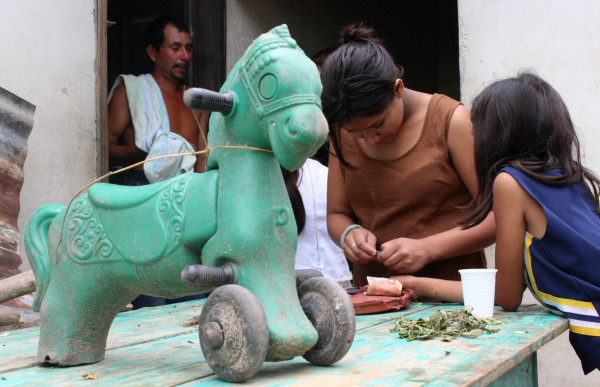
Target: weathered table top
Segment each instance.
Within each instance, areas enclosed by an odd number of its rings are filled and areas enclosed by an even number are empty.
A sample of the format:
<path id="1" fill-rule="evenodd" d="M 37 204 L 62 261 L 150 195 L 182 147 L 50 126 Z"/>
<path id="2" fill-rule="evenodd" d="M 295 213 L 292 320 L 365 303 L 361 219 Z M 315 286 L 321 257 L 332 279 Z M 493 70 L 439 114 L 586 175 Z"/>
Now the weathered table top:
<path id="1" fill-rule="evenodd" d="M 350 351 L 340 362 L 328 367 L 316 367 L 300 357 L 284 362 L 264 363 L 258 374 L 244 384 L 260 386 L 275 385 L 301 386 L 406 385 L 487 385 L 533 355 L 537 349 L 567 329 L 567 320 L 547 312 L 540 306 L 521 306 L 517 312 L 510 313 L 496 309 L 494 317 L 503 323 L 496 334 L 486 334 L 474 339 L 460 338 L 447 343 L 437 340 L 407 342 L 389 331 L 395 318 L 401 315 L 414 319 L 427 316 L 432 310 L 462 308 L 456 304 L 411 305 L 411 309 L 398 312 L 358 316 L 356 337 Z M 192 325 L 192 319 L 200 314 L 203 302 L 191 301 L 185 303 L 122 313 L 116 318 L 109 333 L 106 358 L 99 363 L 68 368 L 41 366 L 36 365 L 36 358 L 39 328 L 31 328 L 15 331 L 0 333 L 0 387 L 17 385 L 21 386 L 118 385 L 166 386 L 227 385 L 216 377 L 204 360 L 199 343 L 197 326 Z M 85 380 L 83 374 L 96 374 L 98 380 Z"/>

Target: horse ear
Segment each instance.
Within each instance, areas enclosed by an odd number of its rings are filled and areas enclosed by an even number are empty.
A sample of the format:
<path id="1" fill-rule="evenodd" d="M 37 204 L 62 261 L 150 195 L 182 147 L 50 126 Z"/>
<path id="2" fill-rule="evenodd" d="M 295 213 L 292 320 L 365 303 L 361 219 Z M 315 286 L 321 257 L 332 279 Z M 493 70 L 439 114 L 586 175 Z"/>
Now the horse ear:
<path id="1" fill-rule="evenodd" d="M 234 97 L 232 93 L 228 92 L 223 94 L 213 91 L 201 88 L 189 88 L 184 94 L 184 103 L 191 109 L 215 112 L 219 112 L 226 116 L 230 114 L 234 107 Z"/>

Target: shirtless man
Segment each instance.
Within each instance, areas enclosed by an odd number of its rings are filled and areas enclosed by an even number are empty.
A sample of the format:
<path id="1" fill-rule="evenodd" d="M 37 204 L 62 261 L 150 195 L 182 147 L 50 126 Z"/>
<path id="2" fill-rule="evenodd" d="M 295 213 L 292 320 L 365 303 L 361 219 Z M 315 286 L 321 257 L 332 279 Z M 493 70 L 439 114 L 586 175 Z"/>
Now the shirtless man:
<path id="1" fill-rule="evenodd" d="M 158 86 L 159 90 L 168 116 L 168 126 L 166 130 L 176 134 L 186 140 L 193 149 L 205 149 L 204 137 L 206 137 L 209 112 L 192 111 L 183 103 L 183 94 L 185 90 L 184 82 L 192 55 L 192 46 L 191 39 L 186 26 L 179 22 L 165 18 L 159 18 L 151 23 L 146 33 L 146 51 L 153 64 L 151 76 Z M 114 89 L 110 98 L 108 108 L 108 134 L 110 163 L 111 167 L 122 166 L 127 166 L 145 159 L 150 149 L 141 149 L 136 144 L 136 131 L 141 129 L 135 128 L 128 100 L 126 87 L 127 83 L 120 76 L 120 85 Z M 192 169 L 196 172 L 203 172 L 205 168 L 205 155 L 198 155 Z M 143 167 L 139 166 L 137 175 L 143 178 L 141 174 Z M 204 131 L 204 136 L 200 135 L 200 130 Z"/>

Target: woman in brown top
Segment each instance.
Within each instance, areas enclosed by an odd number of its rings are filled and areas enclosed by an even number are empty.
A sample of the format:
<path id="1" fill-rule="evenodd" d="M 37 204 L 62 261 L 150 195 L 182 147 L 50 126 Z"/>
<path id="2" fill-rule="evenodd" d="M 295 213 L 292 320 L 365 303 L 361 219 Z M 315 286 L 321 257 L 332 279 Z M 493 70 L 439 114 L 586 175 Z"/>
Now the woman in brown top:
<path id="1" fill-rule="evenodd" d="M 460 229 L 457 223 L 468 215 L 466 207 L 478 191 L 473 158 L 473 141 L 469 111 L 460 103 L 442 95 L 432 95 L 405 88 L 402 78 L 403 72 L 377 38 L 373 30 L 361 25 L 345 26 L 343 33 L 343 43 L 324 63 L 321 74 L 323 86 L 322 98 L 323 110 L 329 122 L 332 153 L 329 163 L 328 194 L 328 229 L 331 237 L 342 245 L 346 256 L 354 265 L 354 286 L 366 285 L 366 276 L 390 277 L 405 274 L 452 280 L 459 280 L 458 268 L 486 267 L 482 249 L 494 242 L 495 228 L 492 214 L 478 226 L 467 230 Z"/>

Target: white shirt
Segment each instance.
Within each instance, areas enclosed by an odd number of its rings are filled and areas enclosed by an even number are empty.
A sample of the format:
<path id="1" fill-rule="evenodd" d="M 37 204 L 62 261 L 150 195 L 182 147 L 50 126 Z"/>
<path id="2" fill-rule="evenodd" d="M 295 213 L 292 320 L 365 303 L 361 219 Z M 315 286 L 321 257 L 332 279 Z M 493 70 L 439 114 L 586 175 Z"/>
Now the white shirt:
<path id="1" fill-rule="evenodd" d="M 327 203 L 327 184 L 328 168 L 317 161 L 312 159 L 307 159 L 305 163 L 299 170 L 298 187 L 301 194 L 306 212 L 306 220 L 304 228 L 298 237 L 295 269 L 315 269 L 321 271 L 324 277 L 330 278 L 339 282 L 351 281 L 352 275 L 342 249 L 330 238 L 327 229 L 326 209 Z"/>

